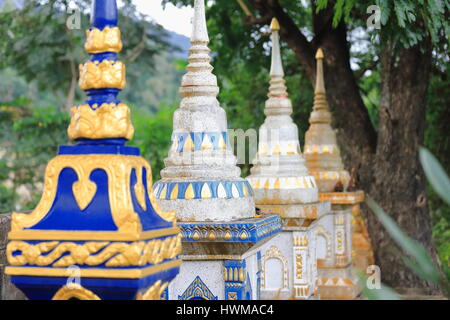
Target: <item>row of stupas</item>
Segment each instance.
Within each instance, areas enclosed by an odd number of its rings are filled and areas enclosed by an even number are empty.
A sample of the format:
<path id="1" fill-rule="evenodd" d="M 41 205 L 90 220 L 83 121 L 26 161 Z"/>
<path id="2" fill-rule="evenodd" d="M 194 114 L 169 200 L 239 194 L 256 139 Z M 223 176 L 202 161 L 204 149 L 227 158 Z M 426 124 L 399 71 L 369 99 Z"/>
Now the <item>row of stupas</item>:
<path id="1" fill-rule="evenodd" d="M 266 119 L 261 127 L 257 154 L 250 176 L 243 180 L 230 144 L 226 113 L 217 100 L 219 89 L 210 62 L 204 0 L 195 0 L 193 26 L 187 69 L 180 90 L 182 101 L 174 115 L 171 145 L 160 180 L 152 186 L 151 168 L 139 154 L 139 149 L 124 145 L 134 134 L 128 107 L 116 98 L 125 85 L 125 66 L 116 57 L 122 46 L 117 20 L 116 0 L 94 0 L 91 23 L 85 47 L 91 58 L 80 67 L 80 86 L 89 96 L 84 105 L 73 108 L 68 133 L 76 145 L 60 147 L 58 156 L 50 162 L 46 170 L 44 192 L 38 207 L 30 214 L 14 214 L 7 250 L 9 266 L 6 271 L 12 278 L 13 283 L 31 299 L 150 299 L 191 300 L 326 299 L 352 299 L 358 294 L 351 261 L 363 270 L 369 261 L 370 247 L 359 212 L 359 205 L 365 194 L 355 191 L 348 172 L 344 170 L 331 123 L 323 77 L 323 53 L 319 49 L 315 102 L 306 139 L 305 159 L 302 155 L 297 128 L 291 117 L 293 109 L 285 84 L 279 44 L 279 23 L 274 19 L 271 26 L 273 47 L 269 94 L 265 109 Z M 352 213 L 356 232 L 353 236 L 358 245 L 352 257 Z"/>

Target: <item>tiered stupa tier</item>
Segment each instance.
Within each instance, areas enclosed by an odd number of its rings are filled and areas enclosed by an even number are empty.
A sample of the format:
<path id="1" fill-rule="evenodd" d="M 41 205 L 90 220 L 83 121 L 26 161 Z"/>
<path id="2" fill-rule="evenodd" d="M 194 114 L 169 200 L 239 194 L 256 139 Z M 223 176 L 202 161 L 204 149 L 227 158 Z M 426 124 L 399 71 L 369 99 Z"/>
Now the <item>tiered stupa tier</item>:
<path id="1" fill-rule="evenodd" d="M 203 1 L 195 1 L 194 22 L 188 61 L 187 72 L 183 77 L 180 92 L 182 99 L 180 107 L 174 113 L 172 143 L 168 157 L 165 161 L 166 168 L 161 172 L 162 179 L 154 185 L 160 205 L 164 210 L 175 211 L 179 221 L 223 221 L 254 217 L 255 211 L 252 191 L 247 181 L 240 177 L 240 169 L 236 166 L 237 161 L 229 142 L 226 113 L 220 106 L 217 97 L 219 90 L 216 77 L 212 72 L 213 68 L 210 63 L 210 51 L 208 47 L 209 39 L 207 31 L 204 5 Z"/>
<path id="2" fill-rule="evenodd" d="M 125 65 L 118 60 L 117 54 L 122 47 L 120 30 L 117 26 L 118 16 L 116 0 L 94 0 L 91 18 L 92 28 L 87 31 L 87 41 L 85 47 L 92 57 L 80 67 L 80 87 L 86 91 L 88 98 L 85 104 L 72 108 L 71 121 L 68 131 L 70 137 L 77 144 L 59 147 L 59 155 L 50 161 L 46 169 L 44 191 L 42 198 L 36 209 L 30 214 L 14 213 L 7 251 L 9 265 L 5 272 L 12 276 L 12 282 L 31 299 L 84 300 L 115 299 L 129 300 L 138 299 L 159 299 L 178 272 L 181 262 L 177 257 L 181 250 L 181 234 L 174 221 L 174 216 L 161 211 L 158 207 L 153 194 L 151 167 L 141 156 L 139 148 L 125 146 L 126 141 L 132 138 L 134 132 L 128 107 L 116 98 L 125 85 Z"/>
<path id="3" fill-rule="evenodd" d="M 335 188 L 341 186 L 342 189 L 346 190 L 350 180 L 350 175 L 344 168 L 337 142 L 336 135 L 331 125 L 332 119 L 326 95 L 323 73 L 323 61 L 324 57 L 323 52 L 320 48 L 316 53 L 317 65 L 317 71 L 315 93 L 314 104 L 310 119 L 310 127 L 305 136 L 305 144 L 304 153 L 309 171 L 315 178 L 320 192 L 333 192 Z"/>
<path id="4" fill-rule="evenodd" d="M 367 239 L 364 226 L 359 214 L 359 205 L 364 199 L 364 193 L 360 191 L 354 191 L 356 187 L 350 176 L 349 172 L 344 169 L 335 133 L 331 125 L 331 116 L 325 90 L 323 61 L 325 56 L 320 48 L 316 53 L 317 67 L 314 105 L 310 120 L 310 127 L 306 134 L 305 141 L 305 152 L 306 164 L 311 175 L 315 176 L 319 189 L 319 200 L 324 201 L 331 201 L 331 213 L 319 220 L 319 227 L 325 240 L 318 244 L 317 259 L 319 277 L 318 282 L 318 292 L 322 299 L 352 299 L 357 295 L 358 291 L 352 267 L 352 258 L 362 253 L 359 249 L 366 250 L 371 246 L 364 241 Z M 354 263 L 360 265 L 366 265 L 361 260 L 369 261 L 370 255 L 367 251 L 362 259 L 357 259 Z M 352 239 L 357 239 L 358 250 L 353 251 L 352 244 Z M 357 225 L 356 234 L 352 234 L 352 225 Z M 325 239 L 333 239 L 330 246 Z"/>
<path id="5" fill-rule="evenodd" d="M 161 173 L 163 179 L 155 184 L 155 192 L 160 205 L 165 210 L 175 211 L 183 236 L 182 265 L 179 276 L 170 284 L 168 292 L 169 299 L 184 300 L 198 299 L 207 300 L 221 299 L 228 300 L 254 300 L 259 298 L 260 266 L 260 246 L 281 231 L 281 221 L 277 215 L 256 215 L 252 189 L 249 183 L 240 177 L 240 170 L 236 165 L 237 161 L 229 144 L 226 114 L 217 101 L 218 88 L 216 78 L 212 73 L 213 68 L 210 64 L 204 0 L 195 0 L 192 39 L 186 75 L 183 77 L 180 91 L 182 99 L 180 107 L 175 113 L 171 148 L 168 157 L 165 161 L 166 167 Z"/>
<path id="6" fill-rule="evenodd" d="M 291 101 L 288 96 L 280 53 L 279 34 L 280 27 L 277 20 L 273 19 L 271 26 L 272 34 L 272 60 L 270 74 L 270 84 L 268 98 L 265 108 L 266 119 L 260 130 L 258 150 L 251 173 L 247 178 L 254 190 L 256 206 L 263 212 L 277 214 L 282 218 L 283 232 L 264 245 L 262 251 L 262 281 L 261 285 L 262 297 L 266 299 L 309 299 L 314 295 L 317 276 L 315 239 L 316 235 L 316 221 L 330 210 L 329 203 L 318 203 L 318 190 L 314 177 L 308 174 L 302 154 L 298 136 L 298 129 L 291 117 L 293 110 Z M 281 264 L 273 261 L 280 260 Z M 281 281 L 276 280 L 281 277 Z"/>

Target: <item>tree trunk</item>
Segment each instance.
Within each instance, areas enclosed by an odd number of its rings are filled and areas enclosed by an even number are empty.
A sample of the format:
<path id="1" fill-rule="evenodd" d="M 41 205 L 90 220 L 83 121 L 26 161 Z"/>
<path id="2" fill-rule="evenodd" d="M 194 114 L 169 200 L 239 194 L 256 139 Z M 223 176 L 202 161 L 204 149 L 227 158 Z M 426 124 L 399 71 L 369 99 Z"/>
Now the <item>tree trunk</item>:
<path id="1" fill-rule="evenodd" d="M 389 45 L 383 50 L 381 59 L 382 75 L 382 84 L 381 103 L 379 117 L 380 122 L 377 149 L 373 164 L 373 181 L 366 189 L 370 194 L 407 234 L 422 244 L 437 262 L 437 255 L 432 239 L 430 218 L 427 204 L 425 179 L 418 156 L 419 148 L 423 143 L 424 137 L 426 97 L 431 65 L 431 45 L 427 43 L 421 48 L 417 46 L 407 49 L 400 49 L 398 53 Z M 383 227 L 374 215 L 368 214 L 368 227 L 372 237 L 372 243 L 375 250 L 375 260 L 381 269 L 383 281 L 390 286 L 398 288 L 422 288 L 431 293 L 439 292 L 436 287 L 423 280 L 409 269 L 392 249 L 395 245 Z"/>

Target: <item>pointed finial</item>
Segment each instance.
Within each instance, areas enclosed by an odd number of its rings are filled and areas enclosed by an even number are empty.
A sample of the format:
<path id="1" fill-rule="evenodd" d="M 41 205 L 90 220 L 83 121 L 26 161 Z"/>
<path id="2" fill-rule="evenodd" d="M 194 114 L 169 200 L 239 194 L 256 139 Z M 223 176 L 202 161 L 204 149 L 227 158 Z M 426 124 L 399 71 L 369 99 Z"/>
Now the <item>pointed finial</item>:
<path id="1" fill-rule="evenodd" d="M 324 59 L 324 54 L 322 49 L 320 47 L 317 51 L 315 58 L 315 59 L 319 60 L 320 59 Z"/>
<path id="2" fill-rule="evenodd" d="M 316 95 L 316 99 L 318 93 L 324 94 L 325 92 L 324 76 L 323 69 L 323 64 L 324 54 L 321 48 L 320 47 L 317 51 L 316 56 L 317 62 L 316 83 L 315 91 Z M 322 99 L 318 99 L 321 101 L 322 103 Z"/>
<path id="3" fill-rule="evenodd" d="M 279 33 L 278 30 L 280 29 L 279 26 L 278 22 L 276 18 L 275 17 L 272 21 L 271 27 L 272 33 L 272 61 L 270 75 L 274 77 L 274 75 L 283 77 L 284 76 L 284 72 L 282 64 L 280 49 L 279 37 Z"/>
<path id="4" fill-rule="evenodd" d="M 191 42 L 209 42 L 209 38 L 207 30 L 206 19 L 205 7 L 204 0 L 195 0 L 194 8 L 193 29 L 192 31 Z"/>
<path id="5" fill-rule="evenodd" d="M 280 26 L 278 21 L 277 18 L 274 17 L 272 20 L 270 27 L 271 30 L 274 31 L 278 31 L 280 30 Z"/>

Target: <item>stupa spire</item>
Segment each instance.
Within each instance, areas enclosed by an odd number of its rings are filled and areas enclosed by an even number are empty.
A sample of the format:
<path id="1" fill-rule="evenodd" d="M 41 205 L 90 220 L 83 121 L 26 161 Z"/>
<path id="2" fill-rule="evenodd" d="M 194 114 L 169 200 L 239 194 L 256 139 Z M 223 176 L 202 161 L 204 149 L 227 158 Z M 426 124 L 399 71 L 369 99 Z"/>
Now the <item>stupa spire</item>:
<path id="1" fill-rule="evenodd" d="M 279 37 L 279 33 L 280 27 L 277 19 L 273 18 L 271 25 L 272 36 L 272 58 L 270 75 L 275 76 L 284 77 L 284 72 L 282 64 L 280 49 Z"/>
<path id="2" fill-rule="evenodd" d="M 317 51 L 317 52 L 315 57 L 317 61 L 316 81 L 315 92 L 315 98 L 317 99 L 322 96 L 320 95 L 324 95 L 326 94 L 324 81 L 323 64 L 324 55 L 322 50 L 320 47 Z M 324 100 L 325 104 L 328 105 L 327 102 L 326 97 L 325 95 Z"/>
<path id="3" fill-rule="evenodd" d="M 92 1 L 91 28 L 86 31 L 86 38 L 85 49 L 91 56 L 89 60 L 79 66 L 80 77 L 79 82 L 80 88 L 86 92 L 87 98 L 84 104 L 80 106 L 76 106 L 71 109 L 71 120 L 68 130 L 68 134 L 71 139 L 76 141 L 89 140 L 108 140 L 115 139 L 115 143 L 125 144 L 126 140 L 131 140 L 134 134 L 134 128 L 131 121 L 130 109 L 118 99 L 119 92 L 126 87 L 126 71 L 125 64 L 118 59 L 118 54 L 122 49 L 121 31 L 118 26 L 118 13 L 116 0 Z"/>
<path id="4" fill-rule="evenodd" d="M 216 77 L 212 72 L 208 33 L 206 24 L 204 0 L 196 0 L 194 6 L 194 14 L 192 34 L 188 60 L 187 73 L 183 76 L 180 91 L 182 98 L 179 109 L 174 113 L 172 142 L 168 157 L 165 161 L 166 168 L 161 171 L 162 180 L 154 185 L 161 206 L 168 211 L 176 211 L 178 219 L 182 221 L 225 220 L 235 218 L 246 218 L 254 215 L 254 206 L 250 185 L 244 180 L 240 178 L 240 169 L 236 166 L 237 160 L 229 144 L 226 113 L 220 106 L 217 97 L 219 90 Z"/>
<path id="5" fill-rule="evenodd" d="M 206 16 L 205 9 L 204 0 L 198 1 L 196 0 L 194 6 L 194 11 L 193 26 L 191 38 L 192 42 L 200 43 L 204 42 L 205 43 L 209 43 L 209 39 L 206 22 Z"/>
<path id="6" fill-rule="evenodd" d="M 258 151 L 256 158 L 253 162 L 254 166 L 251 170 L 251 174 L 248 178 L 255 192 L 255 200 L 257 204 L 273 204 L 275 199 L 279 204 L 312 202 L 318 200 L 318 193 L 314 178 L 308 175 L 301 152 L 298 134 L 298 129 L 292 119 L 292 103 L 288 96 L 281 57 L 279 33 L 280 25 L 275 17 L 271 22 L 272 40 L 272 57 L 270 75 L 270 86 L 264 112 L 266 116 L 265 122 L 260 128 Z"/>
<path id="7" fill-rule="evenodd" d="M 304 152 L 306 160 L 306 164 L 310 173 L 315 177 L 319 187 L 319 192 L 333 192 L 337 188 L 347 188 L 350 178 L 349 173 L 344 168 L 337 142 L 336 135 L 331 126 L 332 119 L 327 99 L 324 78 L 324 70 L 323 65 L 324 55 L 323 50 L 319 48 L 316 54 L 316 58 L 317 62 L 316 81 L 313 110 L 310 117 L 310 127 L 305 136 L 305 148 Z"/>

